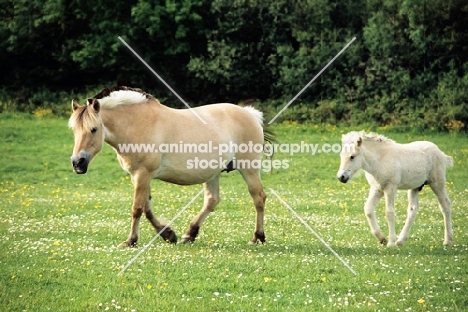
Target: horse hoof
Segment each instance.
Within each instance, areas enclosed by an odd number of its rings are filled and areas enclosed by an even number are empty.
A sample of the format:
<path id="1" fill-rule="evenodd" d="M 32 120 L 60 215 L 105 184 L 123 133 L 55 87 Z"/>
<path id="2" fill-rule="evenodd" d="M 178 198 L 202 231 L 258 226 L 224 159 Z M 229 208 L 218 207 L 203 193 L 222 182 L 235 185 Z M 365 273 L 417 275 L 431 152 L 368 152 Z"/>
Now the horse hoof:
<path id="1" fill-rule="evenodd" d="M 451 246 L 452 244 L 452 242 L 450 241 L 444 241 L 443 244 L 445 246 Z"/>
<path id="2" fill-rule="evenodd" d="M 195 239 L 195 237 L 186 236 L 185 238 L 184 235 L 181 239 L 180 244 L 194 243 Z"/>
<path id="3" fill-rule="evenodd" d="M 387 245 L 388 243 L 387 238 L 386 240 L 385 238 L 381 240 L 380 243 L 382 245 Z"/>
<path id="4" fill-rule="evenodd" d="M 175 244 L 176 242 L 177 244 L 177 236 L 173 230 L 169 228 L 167 228 L 160 234 L 162 239 L 167 242 Z"/>
<path id="5" fill-rule="evenodd" d="M 265 243 L 266 242 L 258 241 L 250 241 L 249 240 L 248 245 L 264 245 Z"/>
<path id="6" fill-rule="evenodd" d="M 254 237 L 250 242 L 249 240 L 248 245 L 252 245 L 261 244 L 261 245 L 265 244 L 266 241 L 264 236 L 261 238 Z"/>
<path id="7" fill-rule="evenodd" d="M 249 242 L 249 245 L 253 245 L 258 243 L 259 241 L 262 244 L 264 244 L 266 240 L 264 232 L 255 231 L 253 239 Z"/>
<path id="8" fill-rule="evenodd" d="M 118 245 L 118 247 L 123 249 L 126 248 L 133 248 L 137 246 L 137 241 L 126 241 L 122 242 L 122 243 Z"/>

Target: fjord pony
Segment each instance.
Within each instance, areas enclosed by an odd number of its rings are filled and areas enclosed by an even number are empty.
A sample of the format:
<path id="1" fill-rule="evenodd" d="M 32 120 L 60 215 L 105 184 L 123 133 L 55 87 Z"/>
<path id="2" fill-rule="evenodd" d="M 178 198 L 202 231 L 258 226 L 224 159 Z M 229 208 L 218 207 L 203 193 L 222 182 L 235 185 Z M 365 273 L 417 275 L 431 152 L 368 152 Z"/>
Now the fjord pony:
<path id="1" fill-rule="evenodd" d="M 264 208 L 266 197 L 260 177 L 262 151 L 257 148 L 241 149 L 232 148 L 221 153 L 217 147 L 223 144 L 236 147 L 243 144 L 263 147 L 264 141 L 273 138 L 262 127 L 263 116 L 261 112 L 251 107 L 241 107 L 231 104 L 212 104 L 190 109 L 173 109 L 165 106 L 152 96 L 140 90 L 126 87 L 115 87 L 106 89 L 87 101 L 87 105 L 80 106 L 72 100 L 73 112 L 68 123 L 74 133 L 75 143 L 71 159 L 74 171 L 79 174 L 86 173 L 89 163 L 100 150 L 105 142 L 112 146 L 116 152 L 121 167 L 130 174 L 134 190 L 131 230 L 126 242 L 128 246 L 136 246 L 138 239 L 138 229 L 140 218 L 143 213 L 159 233 L 164 227 L 153 214 L 150 203 L 150 181 L 156 179 L 180 185 L 204 184 L 204 204 L 202 209 L 190 224 L 188 230 L 182 237 L 182 242 L 194 241 L 204 220 L 220 201 L 219 190 L 219 179 L 222 168 L 219 164 L 229 164 L 227 170 L 238 169 L 247 185 L 256 210 L 256 224 L 252 243 L 265 242 L 264 227 Z M 153 152 L 129 150 L 122 150 L 123 144 L 142 144 L 155 148 Z M 177 237 L 169 226 L 161 233 L 162 239 L 176 243 Z M 176 152 L 167 148 L 157 151 L 157 147 L 181 145 L 190 143 L 190 149 Z M 212 149 L 199 151 L 196 146 L 205 146 L 211 143 Z M 243 167 L 234 167 L 232 160 L 243 161 Z M 205 161 L 197 166 L 196 159 Z"/>
<path id="2" fill-rule="evenodd" d="M 446 155 L 433 143 L 426 141 L 420 141 L 407 144 L 399 144 L 381 135 L 362 132 L 351 132 L 342 136 L 341 164 L 337 176 L 339 180 L 344 183 L 348 182 L 358 170 L 363 169 L 370 187 L 369 196 L 365 204 L 364 210 L 372 232 L 382 244 L 392 246 L 404 244 L 408 237 L 411 226 L 415 219 L 418 209 L 418 194 L 422 189 L 424 185 L 429 185 L 439 201 L 439 207 L 443 215 L 445 227 L 444 240 L 443 245 L 450 245 L 453 239 L 451 219 L 451 204 L 445 188 L 446 176 L 446 167 L 454 166 L 452 157 Z M 407 218 L 404 226 L 397 240 L 395 230 L 395 214 L 394 205 L 397 189 L 408 190 L 408 199 Z M 382 196 L 385 196 L 386 214 L 389 230 L 388 242 L 382 234 L 376 219 L 375 209 Z"/>

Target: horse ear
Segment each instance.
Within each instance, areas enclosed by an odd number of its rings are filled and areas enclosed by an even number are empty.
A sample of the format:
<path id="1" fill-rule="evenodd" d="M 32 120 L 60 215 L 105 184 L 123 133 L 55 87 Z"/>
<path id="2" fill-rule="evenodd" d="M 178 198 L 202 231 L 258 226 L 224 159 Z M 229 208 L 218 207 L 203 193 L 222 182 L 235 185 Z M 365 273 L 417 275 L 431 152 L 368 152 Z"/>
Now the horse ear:
<path id="1" fill-rule="evenodd" d="M 357 146 L 360 147 L 362 143 L 362 137 L 359 137 L 358 141 L 357 139 Z"/>
<path id="2" fill-rule="evenodd" d="M 72 106 L 72 110 L 75 111 L 81 106 L 76 102 L 73 100 L 72 100 L 71 104 Z"/>
<path id="3" fill-rule="evenodd" d="M 99 113 L 100 109 L 100 107 L 99 100 L 98 102 L 95 98 L 91 99 L 89 98 L 87 101 L 87 105 L 92 107 L 96 113 Z"/>

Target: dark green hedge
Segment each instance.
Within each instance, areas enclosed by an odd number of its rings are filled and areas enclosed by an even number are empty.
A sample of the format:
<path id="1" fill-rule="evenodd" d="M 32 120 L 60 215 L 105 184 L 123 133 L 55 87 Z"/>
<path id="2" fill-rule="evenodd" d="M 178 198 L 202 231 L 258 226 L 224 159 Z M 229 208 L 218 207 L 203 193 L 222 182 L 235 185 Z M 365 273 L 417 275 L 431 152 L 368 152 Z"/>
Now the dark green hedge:
<path id="1" fill-rule="evenodd" d="M 179 107 L 183 106 L 132 53 L 118 40 L 119 35 L 138 52 L 181 96 L 194 105 L 216 102 L 238 102 L 254 98 L 269 110 L 278 111 L 355 36 L 355 41 L 301 96 L 281 118 L 301 121 L 354 124 L 401 125 L 422 128 L 457 130 L 466 129 L 468 121 L 468 3 L 464 0 L 314 0 L 306 1 L 274 0 L 217 0 L 211 1 L 139 0 L 122 1 L 110 0 L 0 0 L 0 14 L 1 110 L 16 109 L 32 111 L 38 107 L 47 107 L 59 113 L 72 97 L 82 98 L 107 86 L 119 84 L 142 88 L 160 98 L 168 105 Z"/>

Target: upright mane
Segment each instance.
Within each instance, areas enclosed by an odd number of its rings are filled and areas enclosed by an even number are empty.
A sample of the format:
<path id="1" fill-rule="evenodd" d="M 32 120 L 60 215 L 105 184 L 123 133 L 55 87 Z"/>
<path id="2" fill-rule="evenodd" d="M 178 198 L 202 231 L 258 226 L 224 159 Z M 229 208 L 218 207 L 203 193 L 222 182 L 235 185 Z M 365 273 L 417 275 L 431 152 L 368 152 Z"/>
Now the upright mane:
<path id="1" fill-rule="evenodd" d="M 360 137 L 364 141 L 385 142 L 395 142 L 395 141 L 384 136 L 373 132 L 368 133 L 364 131 L 352 131 L 345 135 L 343 135 L 343 141 L 348 141 L 346 142 L 353 141 L 357 141 Z"/>
<path id="2" fill-rule="evenodd" d="M 98 100 L 102 109 L 109 109 L 121 105 L 128 105 L 140 103 L 148 101 L 148 100 L 157 101 L 151 94 L 147 93 L 142 90 L 138 88 L 134 88 L 123 86 L 117 86 L 104 89 L 87 101 L 91 101 L 94 99 Z"/>
<path id="3" fill-rule="evenodd" d="M 116 86 L 112 87 L 106 88 L 92 97 L 87 99 L 88 104 L 93 103 L 96 99 L 99 103 L 101 109 L 109 109 L 121 105 L 129 105 L 136 104 L 148 101 L 153 101 L 158 102 L 156 98 L 140 89 L 123 86 Z M 70 118 L 69 123 L 70 128 L 80 127 L 89 130 L 97 125 L 98 119 L 96 114 L 90 112 L 87 105 L 85 105 L 80 107 L 74 112 Z"/>

